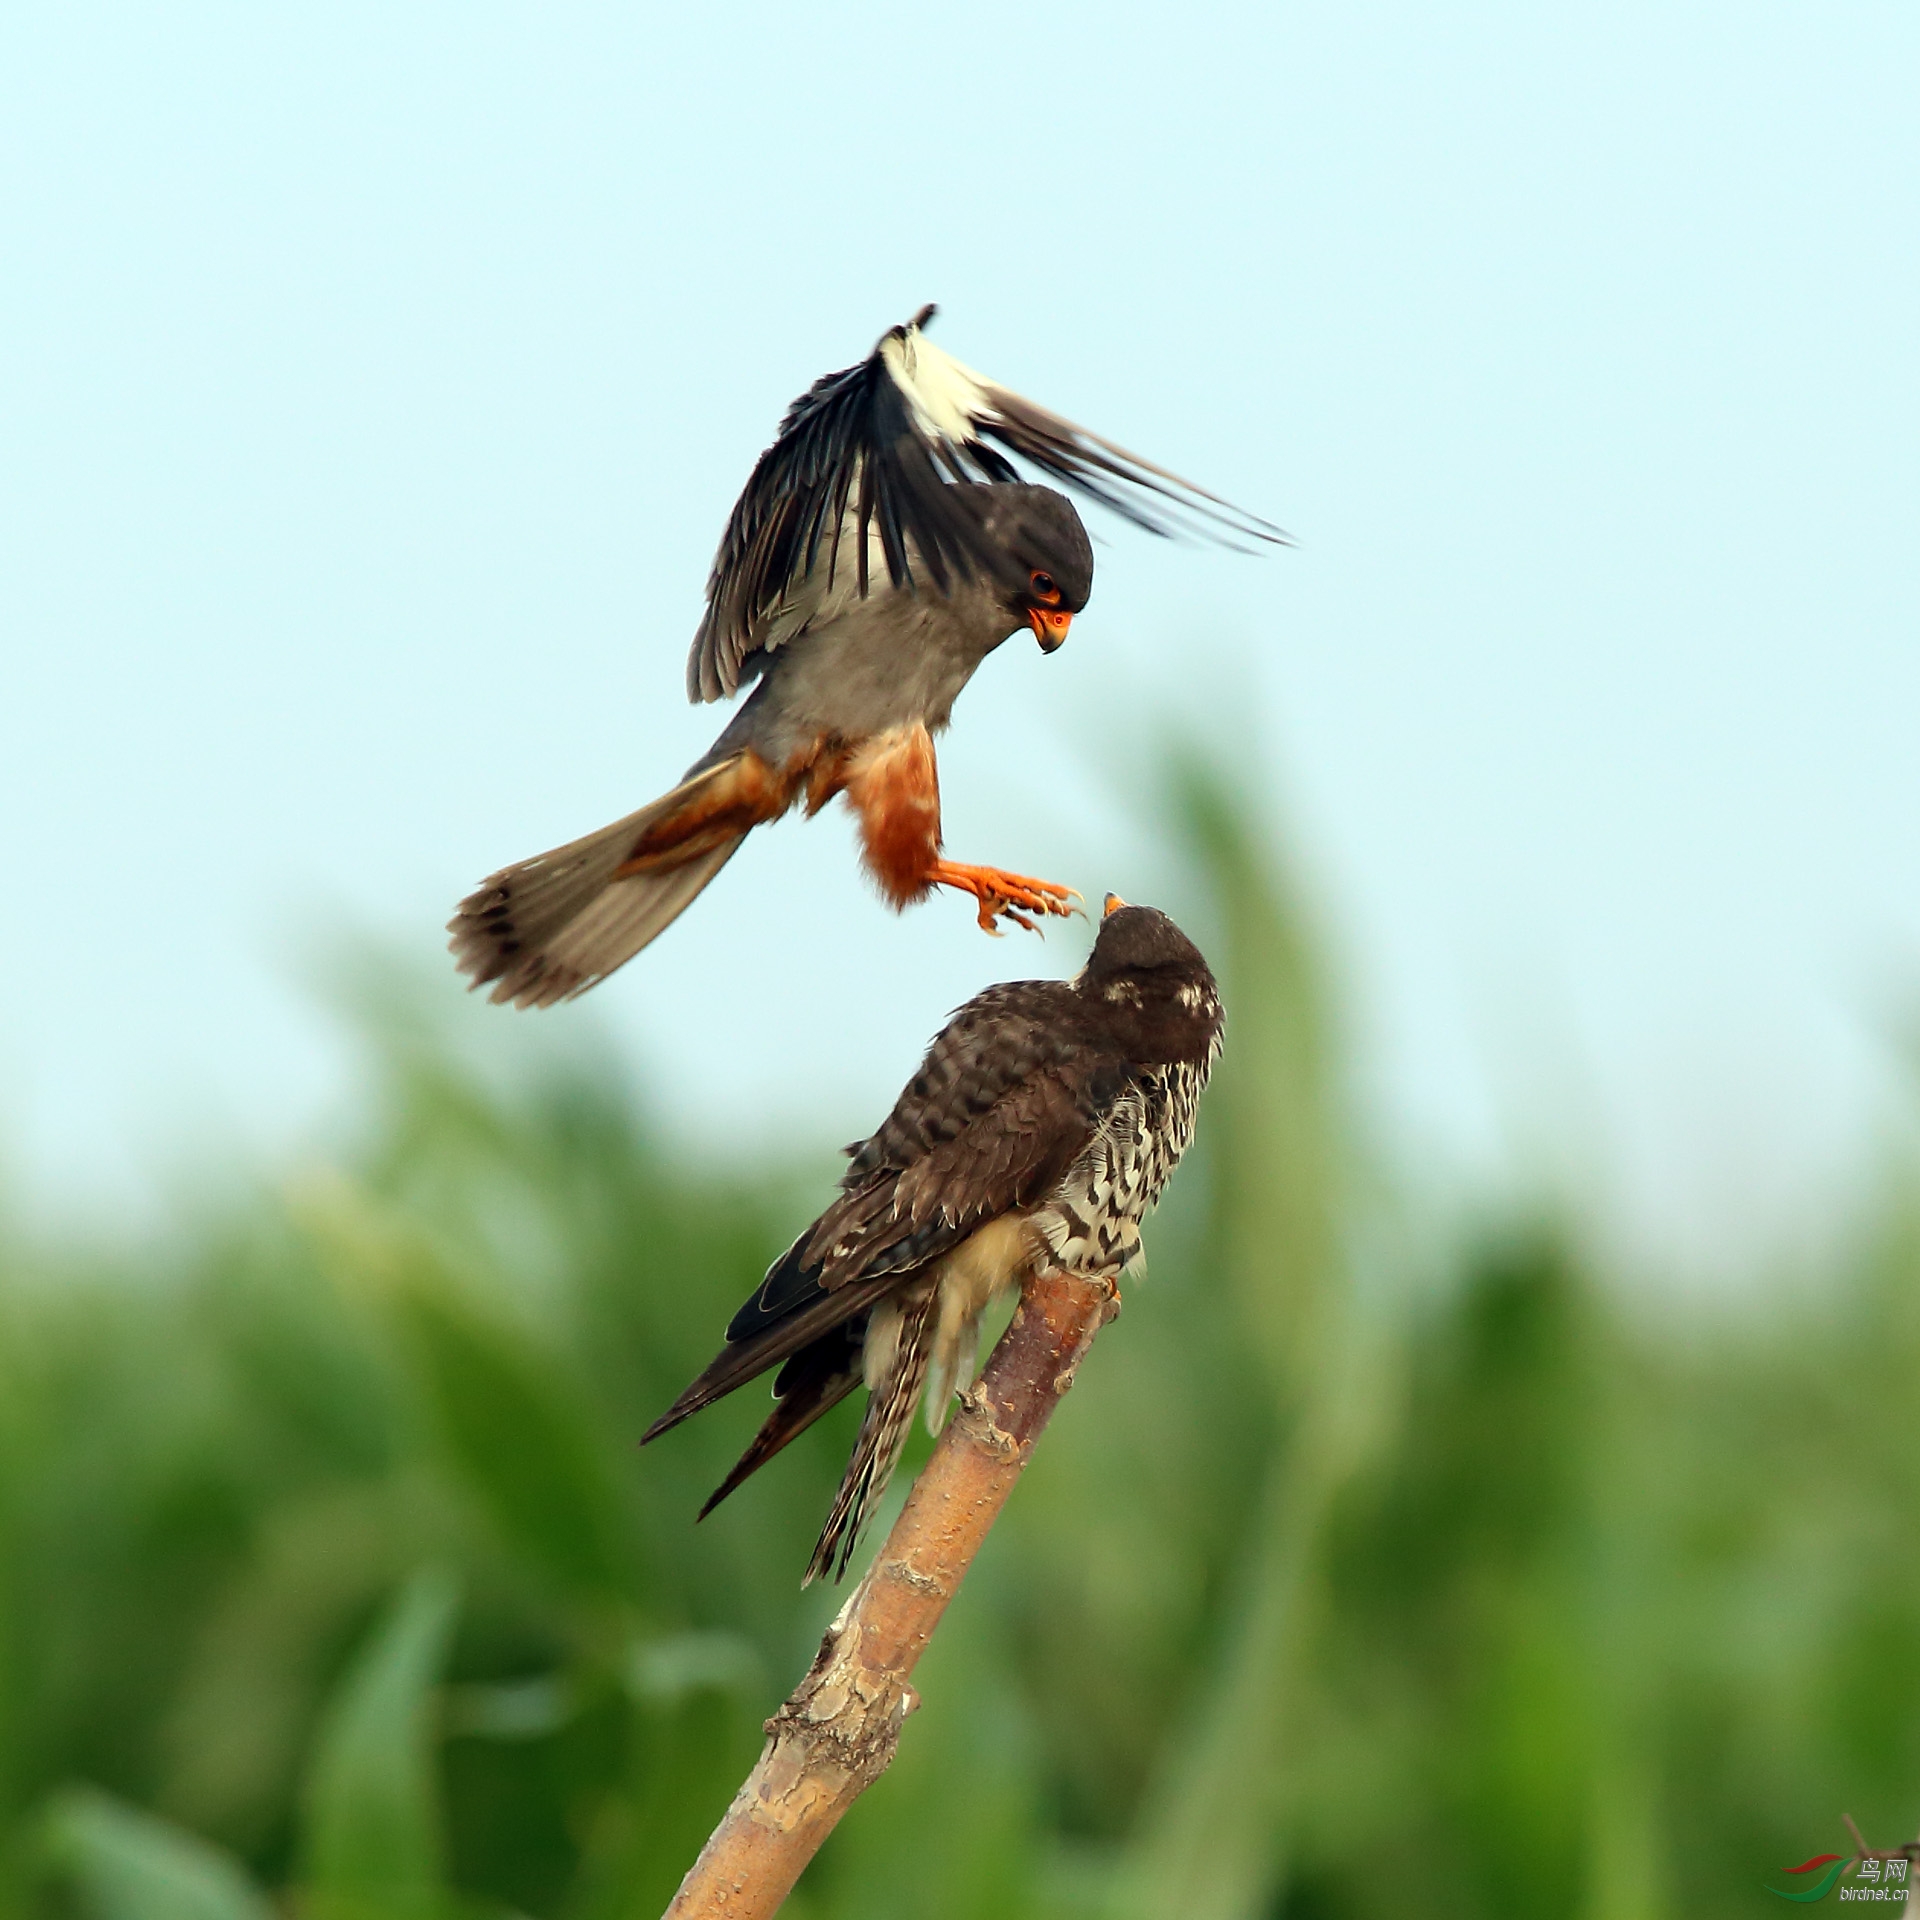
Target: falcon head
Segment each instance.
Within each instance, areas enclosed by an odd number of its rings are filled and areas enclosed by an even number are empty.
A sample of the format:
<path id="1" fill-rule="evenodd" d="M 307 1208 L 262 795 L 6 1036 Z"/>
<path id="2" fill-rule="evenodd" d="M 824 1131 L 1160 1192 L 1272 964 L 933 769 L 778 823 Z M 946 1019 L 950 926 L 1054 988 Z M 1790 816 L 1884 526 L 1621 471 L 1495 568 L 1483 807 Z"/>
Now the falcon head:
<path id="1" fill-rule="evenodd" d="M 1224 1021 L 1217 985 L 1204 957 L 1168 916 L 1153 908 L 1131 906 L 1109 894 L 1091 957 L 1076 986 L 1120 1028 L 1128 1056 L 1143 1063 L 1208 1060 L 1217 1048 Z"/>
<path id="2" fill-rule="evenodd" d="M 1090 542 L 1077 510 L 1067 496 L 1048 488 L 1021 483 L 947 489 L 981 509 L 980 531 L 985 544 L 1000 557 L 995 571 L 1004 584 L 1008 611 L 1015 622 L 1030 625 L 1043 652 L 1052 653 L 1065 641 L 1073 616 L 1085 608 L 1091 592 L 1094 562 Z"/>

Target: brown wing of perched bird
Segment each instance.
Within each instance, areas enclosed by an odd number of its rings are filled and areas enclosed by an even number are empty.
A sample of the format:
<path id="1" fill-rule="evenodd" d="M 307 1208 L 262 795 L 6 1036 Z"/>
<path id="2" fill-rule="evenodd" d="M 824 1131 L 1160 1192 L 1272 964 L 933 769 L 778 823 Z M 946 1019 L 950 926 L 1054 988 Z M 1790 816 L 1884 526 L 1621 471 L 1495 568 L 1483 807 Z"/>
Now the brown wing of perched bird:
<path id="1" fill-rule="evenodd" d="M 982 927 L 1070 911 L 1071 889 L 1031 876 L 944 858 L 934 737 L 947 726 L 954 701 L 987 655 L 1024 628 L 1046 653 L 1059 647 L 1092 591 L 1093 553 L 1077 511 L 1063 492 L 1022 482 L 1009 454 L 1154 533 L 1193 532 L 1238 546 L 1284 541 L 1279 530 L 959 364 L 924 337 L 932 307 L 883 336 L 868 359 L 820 381 L 794 404 L 732 511 L 709 577 L 706 608 L 688 660 L 688 692 L 698 702 L 752 690 L 712 748 L 673 791 L 610 827 L 494 874 L 463 902 L 448 930 L 459 967 L 498 1001 L 545 1006 L 587 990 L 656 938 L 719 872 L 748 831 L 802 804 L 810 815 L 843 794 L 860 819 L 863 864 L 896 909 L 945 886 L 971 896 Z"/>
<path id="2" fill-rule="evenodd" d="M 1098 1277 L 1116 1275 L 1137 1246 L 1139 1226 L 1187 1145 L 1223 1026 L 1217 989 L 1203 958 L 1164 914 L 1115 904 L 1104 918 L 1087 968 L 1073 983 L 1015 982 L 987 990 L 955 1014 L 880 1129 L 854 1149 L 838 1197 L 781 1257 L 729 1325 L 723 1350 L 644 1436 L 648 1441 L 776 1365 L 774 1410 L 703 1514 L 863 1381 L 870 1395 L 852 1457 L 805 1577 L 841 1573 L 896 1464 L 919 1399 L 937 1433 L 955 1385 L 970 1379 L 980 1319 L 994 1300 L 1043 1263 Z"/>

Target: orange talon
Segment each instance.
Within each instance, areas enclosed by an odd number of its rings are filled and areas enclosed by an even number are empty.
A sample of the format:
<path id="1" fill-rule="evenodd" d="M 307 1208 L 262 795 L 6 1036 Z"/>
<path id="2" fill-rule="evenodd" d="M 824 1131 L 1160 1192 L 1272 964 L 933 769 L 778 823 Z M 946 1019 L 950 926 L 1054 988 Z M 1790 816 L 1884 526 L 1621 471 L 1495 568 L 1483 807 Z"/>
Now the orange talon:
<path id="1" fill-rule="evenodd" d="M 1040 931 L 1030 915 L 1066 917 L 1076 910 L 1070 903 L 1080 898 L 1076 891 L 1045 880 L 987 867 L 944 861 L 937 861 L 929 877 L 934 884 L 949 886 L 973 894 L 979 903 L 978 924 L 988 933 L 999 934 L 995 921 L 1003 916 L 1030 931 Z"/>

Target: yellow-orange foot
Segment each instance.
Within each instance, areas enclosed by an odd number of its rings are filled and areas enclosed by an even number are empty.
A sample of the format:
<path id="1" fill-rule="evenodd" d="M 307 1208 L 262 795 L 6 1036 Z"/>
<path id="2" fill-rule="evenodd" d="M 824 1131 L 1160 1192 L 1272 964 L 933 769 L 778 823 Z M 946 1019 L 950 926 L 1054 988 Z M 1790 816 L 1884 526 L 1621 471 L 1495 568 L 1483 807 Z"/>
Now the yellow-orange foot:
<path id="1" fill-rule="evenodd" d="M 1047 881 L 994 868 L 944 861 L 937 862 L 930 876 L 934 883 L 970 893 L 979 902 L 978 923 L 983 930 L 997 935 L 1000 930 L 994 922 L 1002 916 L 1030 931 L 1038 931 L 1030 914 L 1066 917 L 1076 910 L 1073 904 L 1081 898 L 1076 891 Z"/>

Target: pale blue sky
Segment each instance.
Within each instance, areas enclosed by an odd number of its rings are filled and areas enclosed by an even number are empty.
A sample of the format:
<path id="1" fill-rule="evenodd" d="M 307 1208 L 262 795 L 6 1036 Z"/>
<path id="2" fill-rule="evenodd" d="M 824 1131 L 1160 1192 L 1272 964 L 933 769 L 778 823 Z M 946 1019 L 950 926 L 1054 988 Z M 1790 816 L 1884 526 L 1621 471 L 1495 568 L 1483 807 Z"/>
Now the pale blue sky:
<path id="1" fill-rule="evenodd" d="M 1880 1123 L 1893 1083 L 1876 1030 L 1920 974 L 1920 660 L 1920 9 L 1745 6 L 704 8 L 667 22 L 640 8 L 14 9 L 0 30 L 0 769 L 13 921 L 0 945 L 0 1106 L 21 1174 L 45 1192 L 120 1201 L 209 1129 L 269 1162 L 350 1094 L 350 1058 L 298 979 L 338 926 L 371 928 L 432 966 L 450 903 L 489 868 L 601 823 L 663 787 L 719 724 L 682 703 L 681 664 L 721 520 L 789 397 L 930 298 L 949 351 L 1296 531 L 1299 551 L 1254 561 L 1107 532 L 1093 604 L 1058 657 L 1010 645 L 968 692 L 943 767 L 954 850 L 1127 892 L 1155 871 L 1098 761 L 1147 709 L 1230 713 L 1256 742 L 1320 893 L 1381 1133 L 1440 1184 L 1535 1178 L 1561 1150 L 1601 1155 L 1621 1220 L 1676 1254 L 1792 1234 Z M 992 977 L 1075 966 L 1085 936 L 988 943 L 950 902 L 894 923 L 861 887 L 837 819 L 763 834 L 663 944 L 557 1024 L 618 1043 L 702 1140 L 747 1145 L 824 1101 L 833 1138 L 870 1123 L 947 1007 Z M 475 1008 L 476 1043 L 508 1047 L 517 1016 Z"/>

